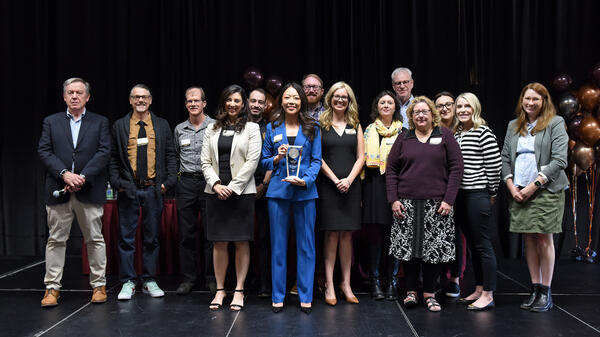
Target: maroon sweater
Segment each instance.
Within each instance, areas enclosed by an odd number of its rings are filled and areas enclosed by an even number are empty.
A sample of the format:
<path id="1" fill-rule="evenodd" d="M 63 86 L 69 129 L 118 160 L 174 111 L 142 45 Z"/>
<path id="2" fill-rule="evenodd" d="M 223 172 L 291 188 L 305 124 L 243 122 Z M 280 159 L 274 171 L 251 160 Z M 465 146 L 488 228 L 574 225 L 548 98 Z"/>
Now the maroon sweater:
<path id="1" fill-rule="evenodd" d="M 390 204 L 400 198 L 418 200 L 432 199 L 444 201 L 450 205 L 454 204 L 463 174 L 463 160 L 460 147 L 451 132 L 445 128 L 435 127 L 427 143 L 421 143 L 417 138 L 414 130 L 404 130 L 397 138 L 388 156 L 386 170 L 387 199 Z"/>

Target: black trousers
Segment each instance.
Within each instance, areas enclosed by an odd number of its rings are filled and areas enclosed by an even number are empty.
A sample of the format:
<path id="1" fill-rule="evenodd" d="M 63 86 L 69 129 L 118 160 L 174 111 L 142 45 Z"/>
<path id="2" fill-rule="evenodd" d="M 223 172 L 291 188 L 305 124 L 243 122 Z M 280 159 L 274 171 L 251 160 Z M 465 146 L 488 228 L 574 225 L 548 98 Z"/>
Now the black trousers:
<path id="1" fill-rule="evenodd" d="M 407 291 L 418 291 L 418 281 L 419 273 L 422 269 L 423 279 L 423 292 L 431 293 L 435 293 L 436 282 L 441 268 L 441 264 L 433 264 L 422 262 L 422 259 L 412 259 L 412 260 L 404 262 L 404 271 Z"/>
<path id="2" fill-rule="evenodd" d="M 264 195 L 261 199 L 256 200 L 255 205 L 256 227 L 256 236 L 254 244 L 257 268 L 256 267 L 257 276 L 256 278 L 259 283 L 259 286 L 265 287 L 270 289 L 271 285 L 271 252 L 269 223 L 267 203 L 267 199 Z"/>
<path id="3" fill-rule="evenodd" d="M 476 285 L 482 285 L 484 291 L 496 291 L 496 259 L 491 240 L 490 216 L 491 212 L 490 196 L 486 190 L 466 190 L 460 189 L 457 196 L 455 204 L 455 217 L 456 221 L 461 227 L 466 238 L 467 244 L 471 252 Z"/>
<path id="4" fill-rule="evenodd" d="M 198 214 L 200 214 L 200 224 L 201 230 L 200 243 L 203 247 L 203 261 L 202 268 L 205 280 L 214 279 L 213 256 L 213 246 L 212 242 L 206 240 L 206 196 L 204 192 L 206 184 L 203 178 L 190 176 L 181 176 L 176 189 L 176 199 L 178 218 L 180 237 L 179 255 L 180 259 L 180 266 L 183 277 L 183 282 L 190 282 L 195 283 L 197 280 L 196 259 L 196 248 L 198 227 Z"/>

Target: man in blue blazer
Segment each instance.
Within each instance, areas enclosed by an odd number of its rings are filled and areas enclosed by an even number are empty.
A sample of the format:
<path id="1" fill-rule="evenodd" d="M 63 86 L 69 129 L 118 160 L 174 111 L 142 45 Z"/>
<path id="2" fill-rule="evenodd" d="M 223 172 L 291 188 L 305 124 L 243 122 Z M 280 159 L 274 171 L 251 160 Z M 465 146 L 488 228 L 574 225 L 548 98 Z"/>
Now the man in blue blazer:
<path id="1" fill-rule="evenodd" d="M 87 247 L 90 272 L 90 284 L 93 289 L 92 303 L 104 303 L 107 299 L 105 285 L 106 254 L 102 228 L 103 205 L 106 197 L 107 167 L 110 154 L 110 141 L 109 124 L 107 118 L 86 110 L 85 106 L 90 97 L 90 84 L 80 78 L 69 78 L 63 84 L 63 98 L 67 106 L 67 111 L 53 114 L 45 118 L 38 147 L 38 153 L 46 171 L 45 187 L 47 218 L 49 233 L 46 249 L 46 271 L 44 280 L 46 291 L 41 303 L 42 307 L 57 306 L 65 257 L 66 243 L 68 239 L 72 222 L 76 215 Z"/>
<path id="2" fill-rule="evenodd" d="M 143 230 L 143 291 L 153 297 L 163 297 L 164 293 L 154 280 L 159 251 L 158 235 L 163 206 L 162 194 L 174 187 L 177 181 L 176 155 L 170 126 L 166 120 L 157 116 L 148 109 L 153 101 L 149 88 L 141 83 L 131 88 L 129 100 L 133 110 L 113 124 L 112 131 L 112 147 L 109 171 L 111 185 L 118 190 L 118 202 L 120 230 L 119 250 L 120 254 L 120 279 L 124 284 L 118 296 L 118 300 L 129 300 L 135 292 L 137 276 L 134 266 L 135 238 L 140 206 L 142 210 Z"/>

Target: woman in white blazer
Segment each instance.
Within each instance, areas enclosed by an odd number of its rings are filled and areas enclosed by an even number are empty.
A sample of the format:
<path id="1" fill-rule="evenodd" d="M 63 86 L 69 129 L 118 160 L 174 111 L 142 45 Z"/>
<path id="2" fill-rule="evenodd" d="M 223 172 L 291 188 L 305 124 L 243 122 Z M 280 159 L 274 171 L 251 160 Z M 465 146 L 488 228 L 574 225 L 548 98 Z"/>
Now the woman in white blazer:
<path id="1" fill-rule="evenodd" d="M 244 304 L 244 284 L 248 269 L 250 257 L 249 241 L 253 239 L 255 183 L 253 175 L 259 161 L 261 149 L 261 136 L 258 124 L 247 121 L 248 116 L 247 97 L 244 89 L 237 85 L 231 85 L 224 90 L 220 97 L 214 123 L 207 127 L 204 138 L 201 156 L 201 164 L 206 183 L 205 192 L 209 194 L 207 201 L 207 239 L 214 242 L 213 259 L 217 289 L 215 296 L 209 307 L 212 310 L 219 310 L 226 295 L 224 287 L 229 258 L 228 251 L 229 242 L 234 242 L 236 249 L 235 259 L 237 282 L 233 298 L 230 305 L 230 310 L 238 311 L 242 309 Z"/>

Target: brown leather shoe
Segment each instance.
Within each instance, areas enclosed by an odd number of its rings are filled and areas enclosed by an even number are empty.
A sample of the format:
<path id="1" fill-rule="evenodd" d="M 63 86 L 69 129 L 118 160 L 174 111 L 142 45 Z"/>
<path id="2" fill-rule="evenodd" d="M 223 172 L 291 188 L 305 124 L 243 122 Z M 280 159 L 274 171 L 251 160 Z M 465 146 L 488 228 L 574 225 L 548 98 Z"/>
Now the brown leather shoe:
<path id="1" fill-rule="evenodd" d="M 107 297 L 106 293 L 105 286 L 100 286 L 93 289 L 93 293 L 91 301 L 93 303 L 103 303 L 107 301 Z"/>
<path id="2" fill-rule="evenodd" d="M 50 307 L 57 306 L 58 304 L 58 300 L 60 296 L 58 290 L 52 289 L 46 289 L 43 299 L 41 301 L 41 307 Z"/>

